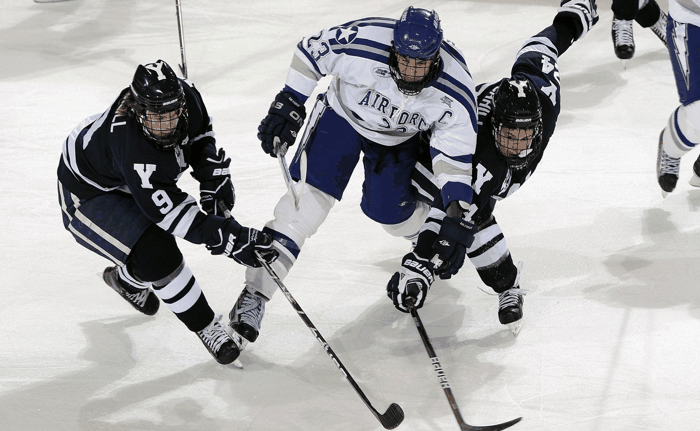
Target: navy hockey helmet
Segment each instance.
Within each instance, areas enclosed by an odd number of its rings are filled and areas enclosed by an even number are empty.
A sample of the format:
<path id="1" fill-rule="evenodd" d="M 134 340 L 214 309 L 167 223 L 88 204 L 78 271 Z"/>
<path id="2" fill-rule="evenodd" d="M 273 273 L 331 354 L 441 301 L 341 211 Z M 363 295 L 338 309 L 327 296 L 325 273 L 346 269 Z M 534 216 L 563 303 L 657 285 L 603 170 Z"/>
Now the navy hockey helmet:
<path id="1" fill-rule="evenodd" d="M 187 124 L 187 112 L 185 104 L 185 96 L 182 84 L 170 66 L 161 59 L 156 62 L 138 66 L 131 83 L 130 89 L 136 103 L 136 117 L 142 127 L 143 132 L 158 149 L 167 149 L 186 144 Z"/>
<path id="2" fill-rule="evenodd" d="M 415 95 L 432 82 L 439 72 L 441 63 L 439 54 L 443 36 L 440 20 L 436 12 L 409 6 L 403 13 L 401 17 L 396 23 L 394 29 L 394 38 L 390 52 L 389 64 L 392 76 L 400 91 L 408 95 Z"/>
<path id="3" fill-rule="evenodd" d="M 518 170 L 527 167 L 531 161 L 535 159 L 540 152 L 542 139 L 542 111 L 540 101 L 534 85 L 527 79 L 520 80 L 512 78 L 502 80 L 494 96 L 492 116 L 492 131 L 496 145 L 501 155 L 511 169 Z"/>

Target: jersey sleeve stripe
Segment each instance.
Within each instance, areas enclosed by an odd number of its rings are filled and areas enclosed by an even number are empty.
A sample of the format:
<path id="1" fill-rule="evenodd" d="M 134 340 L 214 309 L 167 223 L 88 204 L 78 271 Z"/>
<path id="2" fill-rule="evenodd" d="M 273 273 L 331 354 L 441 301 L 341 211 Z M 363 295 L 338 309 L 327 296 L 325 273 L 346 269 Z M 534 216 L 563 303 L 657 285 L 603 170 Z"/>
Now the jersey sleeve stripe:
<path id="1" fill-rule="evenodd" d="M 188 195 L 186 199 L 176 207 L 169 211 L 161 221 L 156 224 L 166 231 L 180 238 L 184 238 L 192 223 L 195 217 L 200 211 L 193 197 Z"/>
<path id="2" fill-rule="evenodd" d="M 468 88 L 451 77 L 443 73 L 432 86 L 455 98 L 468 111 L 472 125 L 476 125 L 477 117 L 476 118 L 475 100 L 474 96 Z"/>
<path id="3" fill-rule="evenodd" d="M 442 186 L 441 190 L 441 194 L 443 201 L 446 206 L 453 201 L 472 202 L 473 196 L 473 191 L 471 186 L 467 184 L 459 182 L 447 182 Z"/>

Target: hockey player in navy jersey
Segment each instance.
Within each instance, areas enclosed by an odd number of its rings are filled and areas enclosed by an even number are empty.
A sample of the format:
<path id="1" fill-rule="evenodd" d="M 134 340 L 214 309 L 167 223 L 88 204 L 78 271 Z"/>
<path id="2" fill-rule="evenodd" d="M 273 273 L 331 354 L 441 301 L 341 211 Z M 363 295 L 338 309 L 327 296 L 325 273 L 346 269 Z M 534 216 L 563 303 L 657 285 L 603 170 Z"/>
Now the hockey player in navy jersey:
<path id="1" fill-rule="evenodd" d="M 419 162 L 414 173 L 414 184 L 417 193 L 432 205 L 431 213 L 422 229 L 415 247 L 404 259 L 403 265 L 392 277 L 387 286 L 388 295 L 400 311 L 407 312 L 406 299 L 412 297 L 418 308 L 422 305 L 435 276 L 445 279 L 457 274 L 467 255 L 475 267 L 482 281 L 499 295 L 499 320 L 510 327 L 516 334 L 522 321 L 523 292 L 519 284 L 520 269 L 514 263 L 502 232 L 493 214 L 495 204 L 518 190 L 536 169 L 552 136 L 560 109 L 560 84 L 557 60 L 575 41 L 583 37 L 598 20 L 595 0 L 563 0 L 552 24 L 526 41 L 518 53 L 509 77 L 477 86 L 478 110 L 478 133 L 476 150 L 472 158 L 472 187 L 475 195 L 470 206 L 464 208 L 464 217 L 460 220 L 451 215 L 448 207 L 445 215 L 445 206 L 438 191 L 439 181 L 432 177 L 430 160 Z M 429 271 L 417 270 L 428 267 Z"/>
<path id="2" fill-rule="evenodd" d="M 213 255 L 223 254 L 246 266 L 259 266 L 253 251 L 259 251 L 272 262 L 277 252 L 271 249 L 272 237 L 251 228 L 243 227 L 232 218 L 223 218 L 220 208 L 232 209 L 235 197 L 229 170 L 230 160 L 221 148 L 217 153 L 211 121 L 200 94 L 191 83 L 178 78 L 167 63 L 159 61 L 138 66 L 130 86 L 124 89 L 106 111 L 87 118 L 73 130 L 65 141 L 58 169 L 58 191 L 64 225 L 79 244 L 112 261 L 115 266 L 104 269 L 103 280 L 141 313 L 151 315 L 156 313 L 161 299 L 191 331 L 195 332 L 215 359 L 222 364 L 232 363 L 239 354 L 240 341 L 232 338 L 218 322 L 197 281 L 185 262 L 175 240 L 175 236 L 196 244 L 204 243 Z M 178 179 L 191 166 L 192 176 L 199 181 L 202 212 L 193 198 L 177 186 Z"/>
<path id="3" fill-rule="evenodd" d="M 399 20 L 388 18 L 365 18 L 326 29 L 302 39 L 298 45 L 288 72 L 285 86 L 275 99 L 258 129 L 264 151 L 273 156 L 293 144 L 306 118 L 305 103 L 322 77 L 333 76 L 329 86 L 315 103 L 291 167 L 297 190 L 302 192 L 298 210 L 291 194 L 283 196 L 275 208 L 274 219 L 266 224 L 264 231 L 275 237 L 274 245 L 281 254 L 272 267 L 281 278 L 285 277 L 297 258 L 305 241 L 317 231 L 336 201 L 340 199 L 361 156 L 364 170 L 364 179 L 361 210 L 371 219 L 381 224 L 388 233 L 415 239 L 429 211 L 428 205 L 415 199 L 411 189 L 411 175 L 417 160 L 419 133 L 431 129 L 433 133 L 429 144 L 442 201 L 458 208 L 468 208 L 472 202 L 471 159 L 476 143 L 476 101 L 473 81 L 460 51 L 444 38 L 438 14 L 434 11 L 408 7 Z M 263 269 L 248 268 L 246 274 L 245 287 L 230 314 L 230 328 L 252 342 L 257 338 L 267 302 L 278 287 Z M 300 168 L 303 161 L 306 165 L 305 176 Z"/>

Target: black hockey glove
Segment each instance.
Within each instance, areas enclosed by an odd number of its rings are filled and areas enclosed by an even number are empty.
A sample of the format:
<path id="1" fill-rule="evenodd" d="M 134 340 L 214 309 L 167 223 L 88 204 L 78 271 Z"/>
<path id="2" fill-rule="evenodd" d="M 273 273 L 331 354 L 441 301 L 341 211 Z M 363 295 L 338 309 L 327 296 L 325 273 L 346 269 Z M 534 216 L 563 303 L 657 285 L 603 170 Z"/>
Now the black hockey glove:
<path id="1" fill-rule="evenodd" d="M 583 38 L 587 33 L 599 20 L 596 2 L 596 0 L 562 0 L 561 5 L 555 18 L 554 22 L 560 21 L 564 24 L 571 28 L 570 22 L 577 31 L 573 34 L 576 40 Z"/>
<path id="2" fill-rule="evenodd" d="M 304 105 L 297 100 L 294 95 L 288 92 L 280 92 L 275 98 L 269 109 L 268 114 L 261 122 L 258 128 L 258 139 L 260 139 L 263 150 L 272 157 L 276 157 L 277 153 L 280 148 L 284 148 L 283 152 L 294 144 L 298 133 L 302 126 L 306 117 L 306 113 Z M 279 143 L 275 146 L 275 138 L 279 138 Z"/>
<path id="3" fill-rule="evenodd" d="M 272 247 L 273 239 L 269 234 L 264 233 L 252 228 L 243 227 L 233 219 L 230 218 L 225 220 L 224 224 L 216 231 L 212 238 L 206 245 L 207 249 L 214 255 L 224 255 L 247 267 L 262 267 L 255 254 L 255 251 L 259 252 L 268 263 L 274 262 L 280 253 Z"/>
<path id="4" fill-rule="evenodd" d="M 432 257 L 430 260 L 430 266 L 436 275 L 439 275 L 441 279 L 448 279 L 457 273 L 464 263 L 466 251 L 474 241 L 474 225 L 458 217 L 445 217 L 442 222 L 442 225 L 438 236 L 432 248 Z"/>
<path id="5" fill-rule="evenodd" d="M 417 309 L 422 307 L 425 301 L 428 291 L 434 280 L 434 275 L 427 260 L 418 257 L 412 252 L 407 254 L 403 257 L 401 267 L 398 271 L 394 273 L 387 285 L 387 296 L 392 300 L 394 305 L 397 310 L 407 313 L 409 312 L 409 306 L 413 306 Z"/>
<path id="6" fill-rule="evenodd" d="M 224 216 L 222 205 L 230 212 L 234 206 L 235 202 L 235 190 L 231 181 L 229 166 L 232 160 L 225 157 L 224 149 L 220 149 L 215 159 L 207 158 L 205 164 L 195 169 L 191 174 L 200 184 L 200 204 L 202 209 L 208 214 Z"/>

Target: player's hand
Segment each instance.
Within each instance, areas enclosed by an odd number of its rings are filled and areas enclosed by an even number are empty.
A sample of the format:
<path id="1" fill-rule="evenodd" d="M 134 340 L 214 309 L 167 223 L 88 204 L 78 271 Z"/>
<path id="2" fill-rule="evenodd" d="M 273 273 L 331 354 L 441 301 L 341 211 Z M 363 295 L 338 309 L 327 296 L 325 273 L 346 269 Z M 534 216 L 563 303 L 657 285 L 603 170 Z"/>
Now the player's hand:
<path id="1" fill-rule="evenodd" d="M 302 126 L 306 117 L 306 113 L 304 105 L 297 100 L 294 95 L 288 92 L 280 92 L 275 98 L 270 107 L 267 115 L 261 122 L 258 128 L 258 139 L 260 139 L 263 150 L 272 157 L 276 157 L 278 151 L 286 152 L 286 149 L 293 145 Z"/>
<path id="2" fill-rule="evenodd" d="M 200 182 L 200 203 L 202 210 L 209 214 L 224 216 L 224 209 L 230 212 L 234 206 L 235 202 L 235 190 L 231 181 L 229 166 L 232 160 L 225 157 L 225 152 L 220 148 L 216 158 L 210 158 L 206 159 L 206 164 L 197 168 L 193 171 L 192 176 Z"/>
<path id="3" fill-rule="evenodd" d="M 474 239 L 474 225 L 458 217 L 444 217 L 441 228 L 437 238 L 432 248 L 432 255 L 430 261 L 431 270 L 442 279 L 448 279 L 457 273 L 464 263 L 466 251 L 471 245 Z"/>
<path id="4" fill-rule="evenodd" d="M 583 38 L 587 33 L 599 20 L 596 2 L 596 0 L 562 0 L 554 21 L 560 20 L 572 23 L 578 31 L 574 35 L 576 40 Z"/>
<path id="5" fill-rule="evenodd" d="M 274 262 L 280 253 L 272 247 L 273 241 L 272 236 L 252 228 L 243 227 L 231 218 L 225 220 L 224 224 L 217 230 L 212 238 L 206 245 L 207 249 L 214 255 L 224 255 L 247 267 L 262 267 L 254 252 L 259 252 L 268 263 Z"/>
<path id="6" fill-rule="evenodd" d="M 387 288 L 387 296 L 392 300 L 395 307 L 400 311 L 407 313 L 409 312 L 409 307 L 421 308 L 425 301 L 428 291 L 434 280 L 434 275 L 427 260 L 418 257 L 415 253 L 411 252 L 404 256 L 399 271 L 395 272 L 388 283 Z"/>

